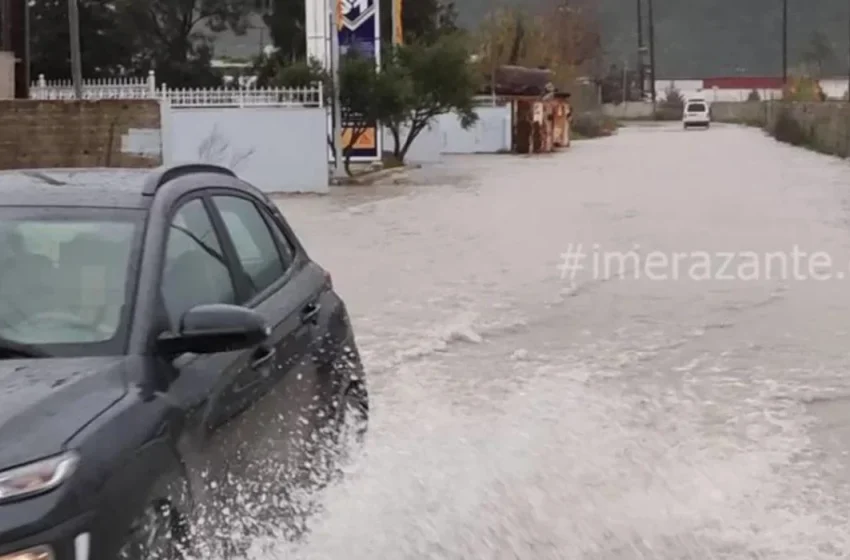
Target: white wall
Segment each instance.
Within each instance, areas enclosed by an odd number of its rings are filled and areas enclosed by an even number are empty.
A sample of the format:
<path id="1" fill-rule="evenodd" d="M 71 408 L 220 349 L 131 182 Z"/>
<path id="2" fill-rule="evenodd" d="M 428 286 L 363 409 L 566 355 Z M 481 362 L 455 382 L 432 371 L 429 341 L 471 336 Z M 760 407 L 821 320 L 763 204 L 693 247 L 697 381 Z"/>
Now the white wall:
<path id="1" fill-rule="evenodd" d="M 753 89 L 717 89 L 717 90 L 711 89 L 705 90 L 706 99 L 710 101 L 727 102 L 738 102 L 747 101 Z M 782 89 L 770 88 L 768 89 L 756 89 L 760 100 L 765 100 L 780 99 L 782 96 Z"/>
<path id="2" fill-rule="evenodd" d="M 848 90 L 848 82 L 847 78 L 841 79 L 824 79 L 820 80 L 821 87 L 828 98 L 841 100 L 845 98 Z"/>
<path id="3" fill-rule="evenodd" d="M 602 109 L 603 115 L 616 119 L 628 120 L 631 119 L 651 119 L 654 115 L 652 102 L 629 102 L 618 104 L 603 104 Z"/>
<path id="4" fill-rule="evenodd" d="M 666 99 L 666 92 L 671 86 L 678 90 L 684 97 L 695 96 L 703 93 L 703 80 L 656 80 L 655 84 L 657 97 L 658 100 Z"/>
<path id="5" fill-rule="evenodd" d="M 405 158 L 406 163 L 419 164 L 436 163 L 442 159 L 443 147 L 443 136 L 439 119 L 435 120 L 419 133 L 413 142 Z M 395 145 L 395 141 L 389 129 L 383 127 L 383 149 L 387 151 L 392 151 Z M 400 140 L 403 144 L 407 136 L 407 130 L 402 130 Z"/>
<path id="6" fill-rule="evenodd" d="M 242 178 L 265 192 L 327 192 L 329 188 L 325 108 L 277 107 L 225 108 L 175 108 L 163 105 L 163 159 L 165 164 L 182 161 L 203 161 L 223 165 L 232 169 Z"/>
<path id="7" fill-rule="evenodd" d="M 454 113 L 443 114 L 439 118 L 440 127 L 442 136 L 442 153 L 458 154 L 473 153 L 497 153 L 510 150 L 512 145 L 511 114 L 511 106 L 499 106 L 497 107 L 479 107 L 475 110 L 480 118 L 472 127 L 466 130 L 462 128 L 459 116 Z"/>

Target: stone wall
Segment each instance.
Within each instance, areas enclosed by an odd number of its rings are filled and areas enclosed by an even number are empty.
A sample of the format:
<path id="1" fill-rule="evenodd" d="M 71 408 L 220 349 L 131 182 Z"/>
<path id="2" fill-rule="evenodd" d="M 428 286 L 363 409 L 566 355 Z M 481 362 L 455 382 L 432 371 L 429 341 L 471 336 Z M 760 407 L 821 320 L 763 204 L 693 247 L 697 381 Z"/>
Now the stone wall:
<path id="1" fill-rule="evenodd" d="M 628 102 L 617 104 L 602 104 L 602 111 L 603 115 L 617 120 L 653 120 L 653 107 L 652 103 L 646 102 Z"/>
<path id="2" fill-rule="evenodd" d="M 766 128 L 778 140 L 810 148 L 823 153 L 845 157 L 850 156 L 850 105 L 845 102 L 814 102 L 810 103 L 796 102 L 782 103 L 776 102 L 768 105 Z"/>
<path id="3" fill-rule="evenodd" d="M 0 169 L 45 168 L 114 167 L 146 168 L 160 165 L 162 161 L 161 122 L 160 103 L 156 100 L 109 100 L 87 101 L 31 100 L 0 100 Z"/>
<path id="4" fill-rule="evenodd" d="M 748 101 L 743 102 L 711 102 L 712 121 L 739 124 L 743 124 L 755 126 L 763 126 L 766 122 L 768 106 L 768 102 Z"/>

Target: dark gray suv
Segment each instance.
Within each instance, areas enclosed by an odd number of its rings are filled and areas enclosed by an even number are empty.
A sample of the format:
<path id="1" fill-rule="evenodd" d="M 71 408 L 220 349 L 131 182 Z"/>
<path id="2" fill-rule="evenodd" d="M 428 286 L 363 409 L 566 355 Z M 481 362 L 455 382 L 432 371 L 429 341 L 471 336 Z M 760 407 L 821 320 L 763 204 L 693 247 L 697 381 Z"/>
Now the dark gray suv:
<path id="1" fill-rule="evenodd" d="M 69 173 L 64 180 L 49 171 L 0 174 L 0 560 L 179 559 L 203 524 L 225 523 L 230 529 L 236 516 L 284 514 L 286 504 L 267 504 L 264 495 L 286 496 L 286 488 L 299 483 L 320 452 L 339 449 L 344 439 L 362 440 L 368 420 L 368 399 L 362 367 L 345 305 L 333 288 L 330 275 L 310 258 L 276 206 L 265 195 L 225 169 L 202 163 L 157 170 L 138 180 L 96 179 L 97 173 Z"/>

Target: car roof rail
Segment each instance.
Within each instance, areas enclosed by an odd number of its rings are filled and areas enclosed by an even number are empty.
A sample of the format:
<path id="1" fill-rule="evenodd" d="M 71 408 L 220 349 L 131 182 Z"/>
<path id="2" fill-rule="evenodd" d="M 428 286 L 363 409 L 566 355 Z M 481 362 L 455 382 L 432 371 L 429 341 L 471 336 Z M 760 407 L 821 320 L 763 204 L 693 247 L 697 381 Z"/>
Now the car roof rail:
<path id="1" fill-rule="evenodd" d="M 236 178 L 237 176 L 233 171 L 225 167 L 208 163 L 184 163 L 160 167 L 153 171 L 146 181 L 144 187 L 143 194 L 147 195 L 151 195 L 155 194 L 157 190 L 165 184 L 173 180 L 183 176 L 199 173 L 212 173 L 225 175 L 231 177 Z"/>

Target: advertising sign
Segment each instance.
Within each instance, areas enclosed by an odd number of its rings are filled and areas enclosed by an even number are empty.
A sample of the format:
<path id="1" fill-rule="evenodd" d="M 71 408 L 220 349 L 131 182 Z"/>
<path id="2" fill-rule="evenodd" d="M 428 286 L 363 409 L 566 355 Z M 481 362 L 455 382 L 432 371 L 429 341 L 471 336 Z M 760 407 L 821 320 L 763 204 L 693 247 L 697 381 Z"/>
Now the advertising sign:
<path id="1" fill-rule="evenodd" d="M 338 0 L 337 7 L 337 27 L 336 31 L 339 35 L 340 55 L 344 56 L 353 50 L 375 61 L 376 67 L 380 62 L 380 23 L 379 0 Z M 361 135 L 352 150 L 352 159 L 361 161 L 380 159 L 382 155 L 382 142 L 379 124 L 376 122 Z M 345 138 L 351 138 L 352 130 L 343 121 L 343 146 L 347 145 Z"/>
<path id="2" fill-rule="evenodd" d="M 393 8 L 393 25 L 394 43 L 399 45 L 403 43 L 403 22 L 402 14 L 403 8 L 403 0 L 393 0 L 394 5 Z"/>

